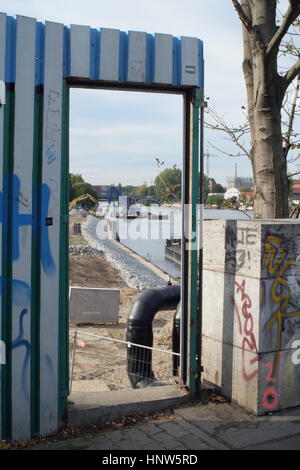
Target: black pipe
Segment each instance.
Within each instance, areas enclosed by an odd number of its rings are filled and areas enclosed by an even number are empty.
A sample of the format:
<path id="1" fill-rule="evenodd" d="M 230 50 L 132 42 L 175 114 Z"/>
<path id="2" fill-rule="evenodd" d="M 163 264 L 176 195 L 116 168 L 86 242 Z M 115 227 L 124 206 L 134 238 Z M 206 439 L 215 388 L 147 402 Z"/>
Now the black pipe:
<path id="1" fill-rule="evenodd" d="M 172 345 L 172 349 L 174 353 L 180 353 L 180 331 L 181 309 L 181 303 L 179 303 L 176 312 L 174 316 L 173 323 Z M 180 365 L 180 357 L 176 355 L 173 355 L 173 376 L 178 376 L 178 369 Z"/>
<path id="2" fill-rule="evenodd" d="M 162 288 L 154 288 L 145 290 L 133 304 L 128 316 L 127 326 L 126 341 L 132 343 L 149 347 L 153 347 L 153 338 L 152 323 L 155 315 L 158 311 L 172 309 L 176 308 L 180 300 L 180 286 L 170 286 Z M 148 385 L 156 379 L 152 370 L 152 353 L 151 349 L 142 348 L 135 346 L 131 346 L 127 348 L 127 373 L 130 381 L 133 388 L 141 388 Z"/>

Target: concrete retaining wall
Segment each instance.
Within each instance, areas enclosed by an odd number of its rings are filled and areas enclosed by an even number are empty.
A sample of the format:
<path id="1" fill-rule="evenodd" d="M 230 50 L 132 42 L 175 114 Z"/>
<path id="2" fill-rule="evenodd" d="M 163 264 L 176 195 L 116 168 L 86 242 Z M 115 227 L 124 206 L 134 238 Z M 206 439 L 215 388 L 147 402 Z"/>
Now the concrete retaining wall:
<path id="1" fill-rule="evenodd" d="M 258 415 L 290 407 L 300 405 L 300 349 L 296 348 L 300 346 L 300 223 L 294 220 L 260 221 L 231 221 L 211 220 L 204 223 L 204 284 L 203 307 L 203 351 L 204 379 L 220 387 L 224 395 L 249 411 Z"/>

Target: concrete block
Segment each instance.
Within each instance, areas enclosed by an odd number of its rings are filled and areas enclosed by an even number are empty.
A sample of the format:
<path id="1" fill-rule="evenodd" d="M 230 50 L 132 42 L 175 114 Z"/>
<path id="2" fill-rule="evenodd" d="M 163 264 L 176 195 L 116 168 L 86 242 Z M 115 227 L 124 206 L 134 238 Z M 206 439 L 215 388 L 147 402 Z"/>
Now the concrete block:
<path id="1" fill-rule="evenodd" d="M 267 412 L 272 412 L 296 406 L 299 406 L 300 388 L 300 364 L 296 364 L 296 359 L 300 354 L 294 349 L 261 354 L 259 364 L 259 387 L 258 416 Z"/>
<path id="2" fill-rule="evenodd" d="M 230 401 L 234 402 L 251 412 L 257 413 L 258 368 L 258 362 L 255 354 L 249 351 L 242 350 L 242 349 L 207 337 L 203 337 L 202 344 L 202 363 L 204 367 L 203 376 L 205 380 L 221 389 L 222 395 Z"/>
<path id="3" fill-rule="evenodd" d="M 203 252 L 204 262 L 203 285 L 203 352 L 202 361 L 204 368 L 203 378 L 213 384 L 220 386 L 224 395 L 250 411 L 261 414 L 300 405 L 300 274 L 300 222 L 295 220 L 253 221 L 227 221 L 216 220 L 204 222 L 204 245 Z"/>
<path id="4" fill-rule="evenodd" d="M 233 346 L 232 351 L 232 375 L 227 376 L 229 381 L 226 381 L 226 376 L 224 379 L 226 386 L 223 388 L 230 391 L 232 402 L 236 403 L 251 413 L 258 414 L 258 394 L 259 372 L 259 356 L 254 352 Z M 230 398 L 228 391 L 227 392 L 226 397 Z"/>
<path id="5" fill-rule="evenodd" d="M 224 273 L 205 269 L 203 273 L 203 329 L 205 336 L 213 338 L 221 342 L 223 338 L 223 327 L 224 315 L 219 315 L 218 321 L 216 321 L 216 315 L 212 312 L 223 312 L 224 308 Z M 213 285 L 217 286 L 219 290 L 212 289 Z"/>
<path id="6" fill-rule="evenodd" d="M 204 249 L 205 253 L 204 262 L 204 269 L 235 274 L 237 273 L 246 275 L 259 276 L 260 249 L 259 244 L 261 228 L 260 224 L 255 221 L 233 220 L 206 220 L 204 224 Z"/>
<path id="7" fill-rule="evenodd" d="M 75 287 L 70 287 L 70 319 L 71 323 L 97 323 L 110 322 L 117 323 L 119 314 L 119 299 L 120 293 L 119 289 L 97 288 Z"/>
<path id="8" fill-rule="evenodd" d="M 300 227 L 299 222 L 297 223 L 272 224 L 263 227 L 262 242 L 261 285 L 261 321 L 260 350 L 263 352 L 288 349 L 293 342 L 300 339 Z"/>
<path id="9" fill-rule="evenodd" d="M 259 317 L 260 307 L 260 279 L 247 277 L 236 273 L 234 280 L 234 285 L 231 297 L 227 296 L 226 302 L 224 306 L 226 322 L 227 324 L 223 334 L 228 343 L 244 350 L 258 353 L 259 349 L 259 345 L 260 321 Z M 232 339 L 227 331 L 229 326 L 232 331 Z M 232 327 L 230 321 L 234 322 Z M 233 316 L 232 314 L 233 307 Z"/>
<path id="10" fill-rule="evenodd" d="M 222 353 L 222 342 L 212 338 L 206 336 L 202 336 L 202 362 L 204 370 L 203 373 L 203 378 L 210 383 L 214 384 L 218 387 L 222 387 L 222 359 L 224 355 Z"/>

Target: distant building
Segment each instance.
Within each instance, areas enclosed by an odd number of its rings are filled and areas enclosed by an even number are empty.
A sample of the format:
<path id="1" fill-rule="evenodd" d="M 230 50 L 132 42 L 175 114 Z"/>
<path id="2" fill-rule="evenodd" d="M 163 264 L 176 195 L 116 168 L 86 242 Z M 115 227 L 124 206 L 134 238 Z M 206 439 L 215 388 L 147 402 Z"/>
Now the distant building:
<path id="1" fill-rule="evenodd" d="M 98 199 L 107 199 L 108 195 L 108 190 L 109 192 L 110 185 L 92 185 L 93 189 L 96 191 Z"/>
<path id="2" fill-rule="evenodd" d="M 253 186 L 253 178 L 251 177 L 239 177 L 235 176 L 233 177 L 227 177 L 226 180 L 227 188 L 236 188 L 238 189 L 242 187 L 247 187 L 252 188 Z"/>
<path id="3" fill-rule="evenodd" d="M 208 178 L 208 189 L 209 193 L 215 193 L 216 191 L 217 184 L 214 178 Z"/>

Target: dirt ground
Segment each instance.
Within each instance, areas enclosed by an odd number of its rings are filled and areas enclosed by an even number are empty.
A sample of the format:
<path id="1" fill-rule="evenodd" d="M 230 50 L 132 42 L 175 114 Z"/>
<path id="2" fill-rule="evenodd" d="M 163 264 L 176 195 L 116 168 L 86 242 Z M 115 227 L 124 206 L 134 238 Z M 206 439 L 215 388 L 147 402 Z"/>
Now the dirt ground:
<path id="1" fill-rule="evenodd" d="M 72 369 L 72 354 L 74 345 L 75 331 L 77 332 L 75 360 L 73 371 L 73 383 L 78 385 L 78 381 L 89 380 L 97 380 L 99 388 L 103 386 L 103 390 L 113 390 L 131 387 L 126 372 L 126 345 L 113 341 L 87 336 L 82 333 L 87 333 L 122 341 L 126 341 L 126 332 L 127 318 L 131 305 L 140 294 L 138 290 L 127 286 L 121 277 L 117 269 L 106 260 L 104 253 L 100 255 L 69 256 L 70 266 L 70 285 L 84 287 L 93 287 L 116 288 L 120 289 L 120 300 L 119 321 L 117 325 L 70 325 L 70 373 Z M 172 347 L 172 328 L 174 311 L 165 311 L 157 314 L 153 324 L 154 347 L 170 351 Z M 172 359 L 170 355 L 165 353 L 155 352 L 153 356 L 153 370 L 159 380 L 166 381 L 166 376 L 170 376 L 171 383 L 171 365 Z M 73 235 L 73 222 L 85 223 L 85 217 L 70 216 L 70 226 L 69 245 L 88 245 L 82 235 Z"/>

